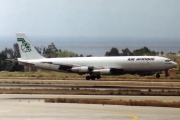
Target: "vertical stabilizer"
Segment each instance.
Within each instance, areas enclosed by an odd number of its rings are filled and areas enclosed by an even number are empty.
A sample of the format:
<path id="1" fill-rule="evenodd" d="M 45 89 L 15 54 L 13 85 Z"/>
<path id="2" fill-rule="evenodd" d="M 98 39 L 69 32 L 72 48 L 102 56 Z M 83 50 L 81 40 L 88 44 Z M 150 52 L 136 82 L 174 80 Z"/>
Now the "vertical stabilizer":
<path id="1" fill-rule="evenodd" d="M 29 41 L 27 37 L 26 37 L 24 33 L 17 33 L 16 36 L 17 34 L 17 39 L 20 52 L 21 56 L 21 59 L 24 60 L 39 59 L 43 59 L 44 57 L 40 55 L 34 47 L 33 45 L 32 47 L 32 45 Z"/>

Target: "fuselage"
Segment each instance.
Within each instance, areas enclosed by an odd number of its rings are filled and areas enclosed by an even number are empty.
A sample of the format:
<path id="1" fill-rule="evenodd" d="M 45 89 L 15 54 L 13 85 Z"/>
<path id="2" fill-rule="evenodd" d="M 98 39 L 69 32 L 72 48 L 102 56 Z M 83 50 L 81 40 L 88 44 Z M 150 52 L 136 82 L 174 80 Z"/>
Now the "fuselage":
<path id="1" fill-rule="evenodd" d="M 35 67 L 40 68 L 57 71 L 63 71 L 59 69 L 60 65 L 72 65 L 72 67 L 77 66 L 97 66 L 95 67 L 99 69 L 112 68 L 121 69 L 125 72 L 144 71 L 161 71 L 170 69 L 177 66 L 177 64 L 169 59 L 164 57 L 152 56 L 122 56 L 118 57 L 81 57 L 63 58 L 51 58 L 28 60 L 22 60 L 22 62 L 25 62 L 30 64 L 34 66 Z"/>

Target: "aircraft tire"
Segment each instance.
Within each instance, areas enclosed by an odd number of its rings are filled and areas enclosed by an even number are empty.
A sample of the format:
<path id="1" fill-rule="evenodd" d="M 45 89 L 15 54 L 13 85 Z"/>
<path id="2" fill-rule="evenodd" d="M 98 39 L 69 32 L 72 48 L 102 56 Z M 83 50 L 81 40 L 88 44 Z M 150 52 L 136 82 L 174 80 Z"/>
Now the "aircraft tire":
<path id="1" fill-rule="evenodd" d="M 158 72 L 156 75 L 156 78 L 160 78 L 160 74 Z"/>
<path id="2" fill-rule="evenodd" d="M 99 75 L 97 75 L 96 78 L 99 79 L 102 77 Z"/>
<path id="3" fill-rule="evenodd" d="M 91 80 L 95 80 L 96 77 L 93 75 L 91 76 Z"/>
<path id="4" fill-rule="evenodd" d="M 90 76 L 86 76 L 86 80 L 90 80 L 92 78 Z"/>

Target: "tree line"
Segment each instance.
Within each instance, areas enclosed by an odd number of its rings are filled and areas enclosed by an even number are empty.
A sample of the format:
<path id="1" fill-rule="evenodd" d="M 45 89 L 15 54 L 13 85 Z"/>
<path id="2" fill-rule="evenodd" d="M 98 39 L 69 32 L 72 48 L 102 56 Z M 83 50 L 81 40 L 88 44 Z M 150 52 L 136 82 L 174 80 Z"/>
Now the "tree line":
<path id="1" fill-rule="evenodd" d="M 23 66 L 18 64 L 18 62 L 12 62 L 6 59 L 10 59 L 17 60 L 17 58 L 20 58 L 20 53 L 19 48 L 17 43 L 15 43 L 14 45 L 13 43 L 13 48 L 6 48 L 0 52 L 0 71 L 25 71 L 24 67 Z M 52 43 L 46 47 L 42 48 L 38 47 L 35 47 L 38 52 L 43 56 L 48 58 L 57 57 L 83 57 L 83 55 L 81 54 L 79 55 L 73 52 L 66 50 L 57 49 L 57 48 L 54 43 Z M 131 56 L 150 55 L 154 56 L 155 55 L 159 55 L 159 52 L 151 51 L 149 48 L 145 47 L 139 49 L 133 50 L 135 51 L 130 51 L 128 48 L 122 49 L 122 52 L 118 52 L 120 51 L 116 48 L 114 47 L 110 49 L 112 50 L 106 52 L 105 55 L 106 56 Z M 87 55 L 87 57 L 91 57 L 93 55 Z M 163 54 L 163 52 L 160 53 Z"/>
<path id="2" fill-rule="evenodd" d="M 159 55 L 159 52 L 151 51 L 149 48 L 145 47 L 139 49 L 133 50 L 135 51 L 131 51 L 127 48 L 123 49 L 122 50 L 121 54 L 118 49 L 114 47 L 112 48 L 111 49 L 111 50 L 106 52 L 105 55 L 106 56 L 139 56 L 143 55 L 152 56 Z M 160 53 L 163 54 L 163 52 Z"/>

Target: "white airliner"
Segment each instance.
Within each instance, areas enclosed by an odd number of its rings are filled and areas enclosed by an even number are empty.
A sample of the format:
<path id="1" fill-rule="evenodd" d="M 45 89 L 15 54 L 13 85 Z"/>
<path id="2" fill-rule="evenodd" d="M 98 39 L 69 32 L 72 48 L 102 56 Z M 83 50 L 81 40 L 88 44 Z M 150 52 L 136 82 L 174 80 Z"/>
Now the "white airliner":
<path id="1" fill-rule="evenodd" d="M 169 59 L 164 57 L 152 56 L 129 56 L 109 57 L 80 57 L 60 58 L 46 58 L 39 54 L 29 41 L 27 37 L 26 37 L 24 33 L 17 33 L 17 39 L 20 51 L 21 57 L 22 58 L 18 58 L 18 62 L 23 65 L 44 69 L 55 71 L 64 72 L 68 72 L 77 73 L 81 75 L 86 74 L 87 74 L 86 79 L 88 80 L 93 79 L 91 80 L 99 79 L 101 78 L 101 74 L 114 75 L 119 75 L 129 73 L 129 74 L 133 73 L 144 72 L 157 72 L 156 77 L 159 78 L 160 76 L 159 72 L 162 71 L 166 71 L 164 76 L 168 76 L 168 70 L 177 66 L 177 63 L 174 62 Z"/>

